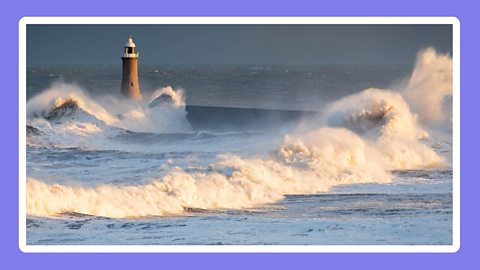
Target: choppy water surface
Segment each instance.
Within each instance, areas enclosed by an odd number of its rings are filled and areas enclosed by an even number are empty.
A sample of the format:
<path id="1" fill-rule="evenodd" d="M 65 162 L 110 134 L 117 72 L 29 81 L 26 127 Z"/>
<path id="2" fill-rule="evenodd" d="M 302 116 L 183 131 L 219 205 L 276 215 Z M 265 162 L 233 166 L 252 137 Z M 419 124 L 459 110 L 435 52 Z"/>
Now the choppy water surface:
<path id="1" fill-rule="evenodd" d="M 139 73 L 144 87 L 144 101 L 136 103 L 117 97 L 119 82 L 117 67 L 28 67 L 27 145 L 27 243 L 35 245 L 74 244 L 170 244 L 174 245 L 195 244 L 229 245 L 234 244 L 452 244 L 452 196 L 451 89 L 451 59 L 428 49 L 420 54 L 413 71 L 395 68 L 356 67 L 251 67 L 147 67 Z M 193 129 L 186 117 L 185 104 L 317 111 L 318 115 L 291 123 L 278 123 L 277 128 L 222 131 Z M 438 103 L 432 110 L 425 110 L 421 102 L 426 96 L 427 104 Z"/>

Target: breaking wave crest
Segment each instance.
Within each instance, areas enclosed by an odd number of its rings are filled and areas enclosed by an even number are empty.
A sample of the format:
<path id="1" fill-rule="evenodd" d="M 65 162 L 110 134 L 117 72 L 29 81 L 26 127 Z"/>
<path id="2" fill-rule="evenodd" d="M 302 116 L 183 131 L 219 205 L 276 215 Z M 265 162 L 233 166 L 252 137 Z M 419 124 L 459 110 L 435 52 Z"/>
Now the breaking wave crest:
<path id="1" fill-rule="evenodd" d="M 361 92 L 343 98 L 329 105 L 321 119 L 324 124 L 332 126 L 340 126 L 348 128 L 360 134 L 367 135 L 371 137 L 383 136 L 396 137 L 410 139 L 424 138 L 428 137 L 428 133 L 420 128 L 416 115 L 411 112 L 408 105 L 400 94 L 392 91 L 377 89 L 368 89 Z"/>

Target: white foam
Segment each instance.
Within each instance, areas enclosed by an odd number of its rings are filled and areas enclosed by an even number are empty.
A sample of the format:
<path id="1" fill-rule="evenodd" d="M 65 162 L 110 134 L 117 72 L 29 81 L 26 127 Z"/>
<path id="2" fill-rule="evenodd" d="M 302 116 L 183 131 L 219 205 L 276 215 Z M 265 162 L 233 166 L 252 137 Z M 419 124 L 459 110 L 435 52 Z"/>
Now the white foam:
<path id="1" fill-rule="evenodd" d="M 436 81 L 428 76 L 438 77 L 437 69 L 432 67 L 431 63 L 448 63 L 449 56 L 438 56 L 429 49 L 420 54 L 408 87 L 403 91 L 368 89 L 341 99 L 328 105 L 324 114 L 310 125 L 310 129 L 303 128 L 286 136 L 280 146 L 269 153 L 253 157 L 243 157 L 227 153 L 219 156 L 206 172 L 189 173 L 180 168 L 175 168 L 165 175 L 147 184 L 126 186 L 102 185 L 94 188 L 78 186 L 51 184 L 32 178 L 27 179 L 27 213 L 31 215 L 48 216 L 71 212 L 119 218 L 173 215 L 182 215 L 187 208 L 217 209 L 222 208 L 248 208 L 281 200 L 285 194 L 313 194 L 330 190 L 334 186 L 355 183 L 389 183 L 392 179 L 391 170 L 427 169 L 448 166 L 446 160 L 424 143 L 429 134 L 421 128 L 421 122 L 400 93 L 408 95 L 418 90 L 428 100 L 428 93 L 437 96 L 439 90 L 425 82 Z M 152 119 L 139 112 L 131 112 L 129 119 Z M 428 111 L 418 111 L 424 121 L 432 119 Z M 444 84 L 451 85 L 446 75 Z M 442 95 L 448 91 L 441 89 Z"/>
<path id="2" fill-rule="evenodd" d="M 413 111 L 417 113 L 422 121 L 427 124 L 442 125 L 447 125 L 451 127 L 452 115 L 452 107 L 451 103 L 452 93 L 452 81 L 453 71 L 452 58 L 448 55 L 438 54 L 434 48 L 428 48 L 419 52 L 417 58 L 414 69 L 402 93 L 410 105 Z"/>

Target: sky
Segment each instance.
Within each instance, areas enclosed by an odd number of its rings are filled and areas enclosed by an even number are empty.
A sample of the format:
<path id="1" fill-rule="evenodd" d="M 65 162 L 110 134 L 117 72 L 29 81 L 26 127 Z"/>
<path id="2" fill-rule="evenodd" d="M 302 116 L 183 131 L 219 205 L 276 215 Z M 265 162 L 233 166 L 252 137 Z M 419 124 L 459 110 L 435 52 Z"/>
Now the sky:
<path id="1" fill-rule="evenodd" d="M 139 63 L 146 65 L 234 65 L 240 64 L 321 65 L 412 65 L 418 51 L 430 46 L 442 53 L 452 53 L 452 25 L 27 25 L 27 64 L 57 65 L 121 64 L 120 58 L 129 35 L 133 37 L 137 50 L 140 54 Z"/>

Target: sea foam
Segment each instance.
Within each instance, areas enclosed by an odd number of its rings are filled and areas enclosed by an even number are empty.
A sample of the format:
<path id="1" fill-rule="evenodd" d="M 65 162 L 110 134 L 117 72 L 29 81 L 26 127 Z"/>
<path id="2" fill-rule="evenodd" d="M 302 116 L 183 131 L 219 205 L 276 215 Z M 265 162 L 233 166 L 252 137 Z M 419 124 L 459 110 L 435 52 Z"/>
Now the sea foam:
<path id="1" fill-rule="evenodd" d="M 392 171 L 401 170 L 426 169 L 450 166 L 441 156 L 425 143 L 430 135 L 421 126 L 443 120 L 445 107 L 437 107 L 433 113 L 423 106 L 432 107 L 431 100 L 438 101 L 451 94 L 451 68 L 451 58 L 446 55 L 439 55 L 431 48 L 419 53 L 417 61 L 408 84 L 402 90 L 368 89 L 343 98 L 329 104 L 317 118 L 286 135 L 278 146 L 267 153 L 247 158 L 233 153 L 223 153 L 203 172 L 189 172 L 179 167 L 174 168 L 166 174 L 146 184 L 124 186 L 108 185 L 88 187 L 47 183 L 39 179 L 27 177 L 27 211 L 28 215 L 53 216 L 68 212 L 72 212 L 117 218 L 130 218 L 151 216 L 182 215 L 189 208 L 215 209 L 256 207 L 281 200 L 286 194 L 312 194 L 329 191 L 333 186 L 356 183 L 389 183 L 392 179 Z M 108 125 L 132 128 L 147 128 L 111 115 L 117 115 L 74 91 L 75 95 L 67 97 L 77 100 L 80 107 Z M 51 106 L 53 100 L 66 93 L 51 90 L 32 100 L 26 108 L 37 111 L 41 104 Z M 151 119 L 145 116 L 150 113 L 146 103 L 121 115 L 127 119 Z M 181 108 L 182 102 L 173 97 L 173 106 L 165 109 L 161 113 Z M 164 93 L 171 93 L 171 89 L 163 89 L 152 96 L 151 102 Z M 114 107 L 125 104 L 118 100 Z M 436 63 L 441 63 L 440 71 Z M 443 117 L 436 117 L 441 112 Z M 158 117 L 164 118 L 165 114 Z"/>

